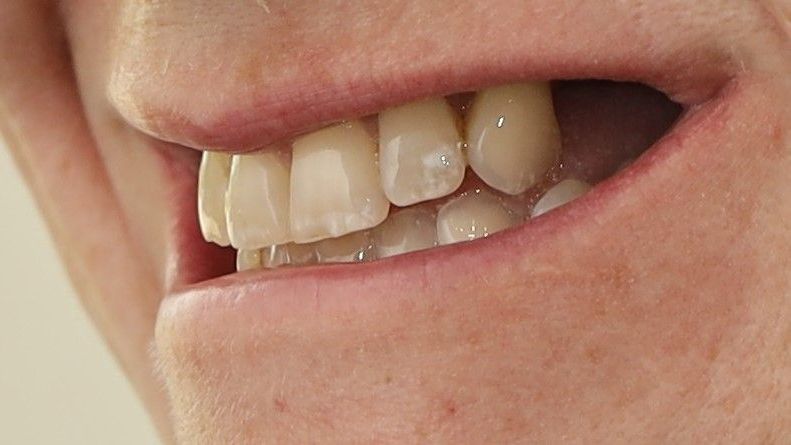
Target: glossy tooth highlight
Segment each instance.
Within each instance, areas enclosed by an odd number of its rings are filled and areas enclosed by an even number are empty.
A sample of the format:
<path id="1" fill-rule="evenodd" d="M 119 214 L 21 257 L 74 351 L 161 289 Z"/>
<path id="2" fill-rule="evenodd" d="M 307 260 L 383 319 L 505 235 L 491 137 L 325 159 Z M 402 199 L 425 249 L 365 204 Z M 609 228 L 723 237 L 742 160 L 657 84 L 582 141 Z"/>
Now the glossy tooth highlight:
<path id="1" fill-rule="evenodd" d="M 568 203 L 578 198 L 586 193 L 591 189 L 590 185 L 582 181 L 574 179 L 567 179 L 557 184 L 548 190 L 539 200 L 535 205 L 531 213 L 531 217 L 536 217 Z"/>
<path id="2" fill-rule="evenodd" d="M 345 263 L 370 261 L 375 259 L 371 238 L 368 231 L 354 232 L 338 238 L 325 239 L 315 244 L 316 257 L 319 263 Z"/>
<path id="3" fill-rule="evenodd" d="M 485 183 L 493 188 L 509 194 L 523 193 L 542 179 L 546 173 L 558 160 L 561 147 L 560 133 L 554 110 L 550 85 L 544 81 L 492 87 L 481 91 L 476 95 L 467 118 L 466 138 L 468 145 L 468 160 L 471 167 Z"/>
<path id="4" fill-rule="evenodd" d="M 387 220 L 373 231 L 375 252 L 378 258 L 384 258 L 434 247 L 438 244 L 437 240 L 436 219 L 435 212 L 425 208 L 410 208 L 402 210 L 390 215 Z"/>
<path id="5" fill-rule="evenodd" d="M 500 198 L 485 190 L 477 190 L 467 192 L 445 204 L 439 211 L 437 217 L 437 233 L 439 244 L 444 245 L 483 238 L 516 225 L 520 222 L 519 218 L 510 211 Z"/>
<path id="6" fill-rule="evenodd" d="M 459 117 L 444 98 L 434 98 L 412 103 L 384 111 L 379 114 L 379 163 L 382 187 L 388 199 L 397 206 L 405 206 L 449 195 L 459 187 L 463 181 L 466 164 L 461 149 L 463 142 L 458 126 Z"/>
<path id="7" fill-rule="evenodd" d="M 289 229 L 289 191 L 290 183 L 288 166 L 276 152 L 251 155 L 233 155 L 230 179 L 226 199 L 226 207 L 227 224 L 231 245 L 238 249 L 257 249 L 273 245 L 282 244 L 290 240 Z"/>
<path id="8" fill-rule="evenodd" d="M 291 178 L 290 214 L 291 232 L 295 242 L 304 243 L 342 235 L 376 226 L 387 217 L 390 205 L 379 184 L 379 173 L 376 161 L 376 145 L 361 123 L 355 121 L 332 126 L 297 139 L 293 144 Z"/>
<path id="9" fill-rule="evenodd" d="M 225 213 L 225 196 L 228 185 L 231 165 L 231 156 L 226 154 L 204 151 L 201 160 L 198 179 L 198 214 L 201 231 L 204 239 L 222 246 L 230 246 L 230 240 L 227 229 Z"/>

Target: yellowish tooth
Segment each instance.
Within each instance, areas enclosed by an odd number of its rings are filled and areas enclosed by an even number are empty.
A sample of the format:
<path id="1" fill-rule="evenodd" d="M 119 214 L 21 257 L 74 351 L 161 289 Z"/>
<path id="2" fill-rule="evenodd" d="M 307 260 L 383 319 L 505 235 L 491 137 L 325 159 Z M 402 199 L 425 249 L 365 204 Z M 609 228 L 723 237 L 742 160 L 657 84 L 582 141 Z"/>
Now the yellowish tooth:
<path id="1" fill-rule="evenodd" d="M 237 271 L 242 271 L 259 268 L 262 266 L 262 258 L 261 251 L 257 249 L 253 250 L 237 250 L 237 256 L 236 263 Z"/>
<path id="2" fill-rule="evenodd" d="M 379 184 L 379 173 L 376 163 L 376 144 L 360 123 L 355 121 L 336 125 L 299 138 L 294 142 L 291 175 L 291 209 L 290 213 L 291 229 L 294 240 L 299 244 L 342 235 L 376 226 L 386 218 L 389 210 L 389 203 Z"/>
<path id="3" fill-rule="evenodd" d="M 463 143 L 462 138 L 457 126 L 457 115 L 444 98 L 435 98 L 412 103 L 384 111 L 379 114 L 379 132 L 380 136 L 379 157 L 379 164 L 383 189 L 389 200 L 400 207 L 448 195 L 457 189 L 463 181 L 466 163 L 461 150 Z"/>
<path id="4" fill-rule="evenodd" d="M 504 230 L 519 223 L 519 218 L 512 214 L 498 197 L 486 191 L 472 191 L 446 203 L 439 211 L 437 217 L 437 232 L 439 244 L 444 245 L 486 237 L 497 232 Z"/>
<path id="5" fill-rule="evenodd" d="M 436 216 L 431 210 L 420 208 L 412 208 L 402 210 L 390 215 L 383 223 L 374 229 L 374 246 L 378 259 L 430 248 L 437 245 Z"/>
<path id="6" fill-rule="evenodd" d="M 198 210 L 199 222 L 203 236 L 206 241 L 213 242 L 221 246 L 228 246 L 230 242 L 226 223 L 225 210 L 225 197 L 228 186 L 232 156 L 221 153 L 203 151 L 198 180 Z"/>
<path id="7" fill-rule="evenodd" d="M 288 260 L 290 265 L 295 266 L 301 266 L 313 264 L 317 263 L 316 243 L 304 244 L 289 243 L 289 244 L 285 246 L 288 252 Z"/>
<path id="8" fill-rule="evenodd" d="M 316 252 L 319 263 L 344 263 L 370 261 L 374 259 L 374 255 L 370 236 L 367 231 L 362 231 L 353 233 L 337 238 L 326 239 L 316 243 Z"/>
<path id="9" fill-rule="evenodd" d="M 289 242 L 289 190 L 290 184 L 288 167 L 278 154 L 272 152 L 252 155 L 237 155 L 233 156 L 229 186 L 226 198 L 226 212 L 228 229 L 231 244 L 238 249 L 256 249 Z"/>
<path id="10" fill-rule="evenodd" d="M 261 265 L 266 268 L 275 268 L 290 264 L 289 254 L 287 245 L 273 245 L 261 250 Z"/>
<path id="11" fill-rule="evenodd" d="M 493 188 L 509 194 L 520 194 L 539 182 L 558 159 L 561 147 L 560 133 L 554 110 L 549 84 L 545 82 L 533 82 L 495 87 L 483 90 L 476 95 L 467 118 L 468 161 L 471 167 L 483 181 Z"/>
<path id="12" fill-rule="evenodd" d="M 590 185 L 582 181 L 574 179 L 567 179 L 557 184 L 548 190 L 539 200 L 534 207 L 531 213 L 531 217 L 537 217 L 554 209 L 574 200 L 588 192 L 591 188 Z"/>

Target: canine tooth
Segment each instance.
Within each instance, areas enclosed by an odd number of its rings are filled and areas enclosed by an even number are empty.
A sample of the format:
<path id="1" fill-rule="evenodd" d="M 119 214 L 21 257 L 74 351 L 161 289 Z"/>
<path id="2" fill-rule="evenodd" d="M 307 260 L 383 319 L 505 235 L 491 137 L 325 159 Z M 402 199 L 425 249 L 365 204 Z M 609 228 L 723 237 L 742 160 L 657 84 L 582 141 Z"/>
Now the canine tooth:
<path id="1" fill-rule="evenodd" d="M 259 268 L 262 264 L 262 258 L 261 251 L 257 249 L 253 250 L 237 250 L 237 256 L 236 263 L 237 271 L 242 271 Z"/>
<path id="2" fill-rule="evenodd" d="M 592 188 L 588 183 L 574 179 L 567 179 L 557 184 L 548 190 L 539 200 L 535 205 L 531 213 L 531 217 L 536 217 L 572 201 L 588 192 Z"/>
<path id="3" fill-rule="evenodd" d="M 389 216 L 385 221 L 374 230 L 374 246 L 378 258 L 384 258 L 437 246 L 436 216 L 434 212 L 420 208 L 411 208 L 402 210 Z"/>
<path id="4" fill-rule="evenodd" d="M 473 191 L 465 194 L 445 204 L 439 211 L 437 217 L 437 232 L 439 244 L 443 245 L 472 240 L 485 237 L 518 224 L 519 219 L 509 211 L 497 197 L 486 191 Z"/>
<path id="5" fill-rule="evenodd" d="M 384 111 L 379 114 L 379 164 L 383 189 L 389 200 L 397 206 L 404 206 L 448 195 L 457 189 L 463 181 L 466 164 L 461 151 L 462 138 L 457 127 L 457 115 L 444 98 L 435 98 L 411 103 Z"/>
<path id="6" fill-rule="evenodd" d="M 468 145 L 468 158 L 471 167 L 483 181 L 493 188 L 509 194 L 521 194 L 539 181 L 557 160 L 561 146 L 560 133 L 554 111 L 550 87 L 545 81 L 494 87 L 480 91 L 475 98 L 467 122 L 466 138 Z"/>
<path id="7" fill-rule="evenodd" d="M 379 184 L 379 174 L 376 162 L 376 144 L 358 121 L 333 126 L 299 138 L 294 142 L 291 175 L 291 204 L 290 217 L 292 234 L 295 241 L 301 243 L 339 236 L 378 225 L 386 218 L 389 210 L 389 203 Z"/>
<path id="8" fill-rule="evenodd" d="M 203 151 L 198 180 L 198 210 L 199 222 L 204 240 L 223 246 L 228 246 L 230 242 L 226 223 L 225 210 L 225 197 L 229 179 L 231 163 L 231 156 L 221 153 Z"/>
<path id="9" fill-rule="evenodd" d="M 352 233 L 338 238 L 329 238 L 316 243 L 316 252 L 319 263 L 344 263 L 369 261 L 374 259 L 370 234 L 366 231 Z"/>
<path id="10" fill-rule="evenodd" d="M 229 186 L 226 198 L 226 211 L 227 223 L 231 244 L 238 249 L 255 249 L 289 242 L 289 171 L 282 159 L 273 152 L 253 155 L 237 155 L 233 156 Z"/>

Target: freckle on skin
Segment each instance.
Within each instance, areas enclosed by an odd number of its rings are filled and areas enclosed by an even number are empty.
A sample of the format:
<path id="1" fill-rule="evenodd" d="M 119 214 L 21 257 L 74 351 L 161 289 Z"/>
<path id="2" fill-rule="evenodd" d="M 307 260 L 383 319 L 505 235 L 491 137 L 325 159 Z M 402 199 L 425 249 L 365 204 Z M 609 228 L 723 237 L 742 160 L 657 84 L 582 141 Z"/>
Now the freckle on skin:
<path id="1" fill-rule="evenodd" d="M 278 397 L 274 399 L 274 404 L 277 411 L 281 413 L 286 411 L 287 409 L 287 404 L 285 400 L 279 397 Z"/>

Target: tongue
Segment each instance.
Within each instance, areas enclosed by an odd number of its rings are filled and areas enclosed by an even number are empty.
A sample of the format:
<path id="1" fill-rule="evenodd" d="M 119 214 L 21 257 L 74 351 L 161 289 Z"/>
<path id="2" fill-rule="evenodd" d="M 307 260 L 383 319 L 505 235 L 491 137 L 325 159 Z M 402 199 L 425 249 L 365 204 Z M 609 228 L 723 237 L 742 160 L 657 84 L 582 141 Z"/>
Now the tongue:
<path id="1" fill-rule="evenodd" d="M 563 140 L 563 160 L 565 175 L 578 178 L 594 184 L 614 174 L 624 165 L 637 158 L 665 133 L 676 120 L 681 112 L 681 107 L 656 90 L 638 84 L 588 80 L 584 81 L 557 81 L 553 87 L 555 107 Z"/>

